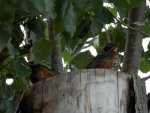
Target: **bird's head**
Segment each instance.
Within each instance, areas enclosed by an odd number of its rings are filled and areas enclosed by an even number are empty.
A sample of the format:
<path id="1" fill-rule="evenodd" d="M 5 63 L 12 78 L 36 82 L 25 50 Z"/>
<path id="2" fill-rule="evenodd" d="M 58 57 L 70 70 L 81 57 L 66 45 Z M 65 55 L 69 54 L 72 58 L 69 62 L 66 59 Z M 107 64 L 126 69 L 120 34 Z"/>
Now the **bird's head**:
<path id="1" fill-rule="evenodd" d="M 107 53 L 108 52 L 117 52 L 117 49 L 119 45 L 118 43 L 109 43 L 104 46 L 103 51 Z"/>

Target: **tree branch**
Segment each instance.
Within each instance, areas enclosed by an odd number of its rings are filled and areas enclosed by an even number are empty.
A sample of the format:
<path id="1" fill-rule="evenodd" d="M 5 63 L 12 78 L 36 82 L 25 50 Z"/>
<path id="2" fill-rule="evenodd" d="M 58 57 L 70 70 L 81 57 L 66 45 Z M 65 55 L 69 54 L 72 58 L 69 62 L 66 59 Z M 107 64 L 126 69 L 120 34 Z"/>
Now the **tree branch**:
<path id="1" fill-rule="evenodd" d="M 51 64 L 51 68 L 55 71 L 61 73 L 63 72 L 63 67 L 62 60 L 61 49 L 60 40 L 61 40 L 59 36 L 57 36 L 59 35 L 55 36 L 53 26 L 52 20 L 50 18 L 48 21 L 48 33 L 49 39 L 53 41 L 55 45 L 51 53 L 50 58 Z"/>
<path id="2" fill-rule="evenodd" d="M 150 75 L 141 79 L 144 81 L 145 81 L 149 79 L 150 77 Z"/>

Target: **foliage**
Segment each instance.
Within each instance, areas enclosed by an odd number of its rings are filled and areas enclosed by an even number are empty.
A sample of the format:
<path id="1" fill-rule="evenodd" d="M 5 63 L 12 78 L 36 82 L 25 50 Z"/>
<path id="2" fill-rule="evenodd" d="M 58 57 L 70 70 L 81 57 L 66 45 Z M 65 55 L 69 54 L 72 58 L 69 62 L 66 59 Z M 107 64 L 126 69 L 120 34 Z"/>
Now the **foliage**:
<path id="1" fill-rule="evenodd" d="M 110 39 L 111 41 L 120 43 L 119 52 L 124 52 L 125 44 L 125 35 L 127 31 L 127 27 L 123 27 L 128 21 L 127 15 L 129 8 L 132 8 L 138 6 L 139 0 L 125 0 L 123 3 L 118 0 L 108 0 L 108 4 L 104 6 L 104 2 L 100 0 L 35 0 L 0 0 L 0 6 L 2 10 L 0 10 L 0 99 L 0 113 L 13 113 L 13 105 L 12 103 L 14 95 L 24 88 L 30 83 L 28 78 L 31 73 L 31 69 L 28 67 L 27 62 L 24 57 L 30 58 L 37 63 L 41 63 L 47 59 L 53 47 L 55 46 L 52 41 L 48 40 L 48 34 L 47 21 L 50 17 L 53 22 L 55 34 L 59 34 L 61 37 L 61 41 L 62 53 L 64 61 L 67 64 L 66 69 L 72 69 L 72 65 L 75 68 L 84 68 L 87 64 L 92 58 L 91 52 L 87 51 L 80 53 L 81 49 L 86 48 L 86 46 L 93 46 L 99 51 L 98 47 L 102 47 L 108 41 L 107 38 L 111 37 Z M 150 69 L 149 55 L 150 46 L 148 46 L 148 51 L 143 53 L 140 69 L 141 71 L 146 72 Z M 144 32 L 150 35 L 149 23 L 144 22 L 139 24 L 144 25 Z M 14 80 L 13 85 L 7 85 L 5 82 L 7 78 L 13 78 Z M 148 6 L 146 12 L 146 19 L 149 20 L 150 11 Z M 94 44 L 95 37 L 98 37 L 99 39 L 98 43 Z M 33 45 L 29 48 L 25 47 L 33 41 Z M 105 28 L 107 24 L 108 29 Z"/>

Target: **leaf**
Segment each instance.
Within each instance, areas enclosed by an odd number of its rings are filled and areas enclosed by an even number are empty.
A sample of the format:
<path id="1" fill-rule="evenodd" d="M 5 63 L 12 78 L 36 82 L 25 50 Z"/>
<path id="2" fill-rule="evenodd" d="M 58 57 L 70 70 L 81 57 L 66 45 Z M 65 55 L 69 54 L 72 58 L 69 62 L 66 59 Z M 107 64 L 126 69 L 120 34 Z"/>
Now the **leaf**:
<path id="1" fill-rule="evenodd" d="M 12 88 L 17 92 L 25 88 L 26 86 L 26 85 L 23 80 L 24 79 L 18 79 L 14 80 L 14 81 L 12 85 Z"/>
<path id="2" fill-rule="evenodd" d="M 100 32 L 99 35 L 99 45 L 102 46 L 106 44 L 107 43 L 106 32 Z"/>
<path id="3" fill-rule="evenodd" d="M 24 35 L 20 27 L 20 25 L 13 25 L 12 28 L 12 35 L 11 42 L 14 47 L 19 48 L 20 45 L 24 39 L 24 37 L 23 39 Z"/>
<path id="4" fill-rule="evenodd" d="M 4 113 L 3 112 L 7 109 L 7 104 L 8 100 L 6 99 L 0 99 L 0 112 Z"/>
<path id="5" fill-rule="evenodd" d="M 8 49 L 9 49 L 9 53 L 13 55 L 19 55 L 19 51 L 14 47 L 14 44 L 13 46 L 10 40 L 7 45 Z"/>
<path id="6" fill-rule="evenodd" d="M 62 19 L 65 30 L 65 31 L 70 33 L 71 35 L 72 37 L 76 29 L 75 21 L 75 17 L 76 15 L 74 9 L 74 7 L 72 3 L 67 3 L 67 0 L 66 1 L 64 4 L 64 7 L 62 11 Z"/>
<path id="7" fill-rule="evenodd" d="M 141 1 L 142 0 L 125 0 L 122 2 L 119 1 L 121 0 L 107 0 L 112 3 L 113 3 L 117 6 L 123 8 L 130 9 L 128 8 L 133 8 L 139 6 L 139 5 Z"/>
<path id="8" fill-rule="evenodd" d="M 45 29 L 45 24 L 43 20 L 41 20 L 43 19 L 39 17 L 35 17 L 33 18 L 28 20 L 27 23 L 27 28 L 34 32 L 36 35 L 37 40 L 38 38 L 45 37 L 45 33 L 44 35 L 45 31 L 44 33 Z"/>
<path id="9" fill-rule="evenodd" d="M 63 51 L 62 53 L 63 59 L 64 57 L 64 62 L 70 62 L 73 58 L 74 57 L 70 55 L 67 51 Z"/>
<path id="10" fill-rule="evenodd" d="M 45 0 L 45 6 L 46 4 L 45 9 L 48 14 L 47 14 L 51 19 L 55 19 L 56 15 L 55 8 L 55 1 L 57 0 Z"/>
<path id="11" fill-rule="evenodd" d="M 94 14 L 97 18 L 97 15 L 99 15 L 102 9 L 103 2 L 100 0 L 89 0 L 85 10 L 89 13 L 91 13 L 93 15 Z"/>
<path id="12" fill-rule="evenodd" d="M 13 98 L 14 94 L 13 96 L 13 89 L 9 86 L 7 84 L 4 90 L 5 98 L 9 98 L 9 99 Z"/>
<path id="13" fill-rule="evenodd" d="M 45 10 L 45 5 L 44 0 L 32 0 L 32 1 L 34 5 L 39 11 L 40 12 L 44 12 Z"/>
<path id="14" fill-rule="evenodd" d="M 31 69 L 27 66 L 19 62 L 15 62 L 14 64 L 16 72 L 16 76 L 23 78 L 24 78 L 28 77 L 31 73 Z"/>
<path id="15" fill-rule="evenodd" d="M 144 73 L 148 72 L 150 69 L 150 63 L 149 63 L 144 59 L 143 58 L 140 62 L 140 70 Z"/>
<path id="16" fill-rule="evenodd" d="M 14 56 L 13 55 L 9 55 L 8 57 L 4 59 L 1 65 L 3 66 L 7 66 L 10 62 L 14 60 Z"/>
<path id="17" fill-rule="evenodd" d="M 95 37 L 101 29 L 100 26 L 99 24 L 98 26 L 98 22 L 94 19 L 92 19 L 91 24 L 91 30 L 93 37 Z"/>
<path id="18" fill-rule="evenodd" d="M 99 12 L 96 18 L 98 22 L 103 22 L 101 23 L 109 24 L 114 21 L 114 19 L 113 15 L 107 8 L 103 7 L 102 8 L 102 9 L 100 13 Z"/>
<path id="19" fill-rule="evenodd" d="M 86 67 L 89 63 L 90 62 L 92 61 L 93 57 L 90 52 L 91 51 L 85 51 L 87 52 L 82 52 L 77 55 L 71 62 L 73 64 L 78 68 L 81 69 Z"/>
<path id="20" fill-rule="evenodd" d="M 35 62 L 39 62 L 39 63 L 46 59 L 49 55 L 50 54 L 52 49 L 54 45 L 52 41 L 47 40 L 43 38 L 42 38 L 38 40 L 34 43 L 32 51 L 30 52 L 31 56 L 31 57 Z"/>
<path id="21" fill-rule="evenodd" d="M 150 24 L 145 24 L 144 27 L 144 32 L 148 34 L 150 34 Z"/>
<path id="22" fill-rule="evenodd" d="M 144 55 L 145 60 L 150 64 L 150 49 L 149 51 L 150 44 L 148 44 L 148 51 L 145 52 Z"/>
<path id="23" fill-rule="evenodd" d="M 6 46 L 8 42 L 11 37 L 11 26 L 7 23 L 0 23 L 0 53 L 5 46 L 6 48 Z"/>
<path id="24" fill-rule="evenodd" d="M 113 41 L 119 44 L 118 51 L 120 52 L 124 52 L 125 48 L 126 36 L 125 38 L 126 35 L 124 31 L 123 33 L 123 27 L 122 29 L 120 28 L 119 30 L 119 27 L 116 28 L 110 31 L 110 33 L 109 33 L 111 38 L 112 38 Z"/>
<path id="25" fill-rule="evenodd" d="M 11 3 L 10 3 L 6 0 L 7 1 L 1 0 L 0 3 L 0 8 L 3 10 L 0 10 L 0 20 L 1 22 L 4 21 L 2 22 L 7 21 L 11 21 L 14 15 L 14 8 Z"/>
<path id="26" fill-rule="evenodd" d="M 7 104 L 7 108 L 8 108 L 6 111 L 6 113 L 14 113 L 15 112 L 14 103 L 11 101 L 10 100 Z"/>

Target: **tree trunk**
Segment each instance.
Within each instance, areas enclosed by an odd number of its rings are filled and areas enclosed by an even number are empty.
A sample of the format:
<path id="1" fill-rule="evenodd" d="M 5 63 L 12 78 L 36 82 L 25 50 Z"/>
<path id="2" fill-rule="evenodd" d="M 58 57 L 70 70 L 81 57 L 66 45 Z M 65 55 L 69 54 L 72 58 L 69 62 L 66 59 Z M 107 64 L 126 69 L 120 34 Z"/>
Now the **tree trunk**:
<path id="1" fill-rule="evenodd" d="M 63 72 L 63 66 L 62 61 L 61 48 L 60 39 L 61 41 L 60 36 L 56 35 L 58 36 L 55 35 L 53 27 L 52 19 L 49 19 L 48 22 L 48 29 L 49 39 L 53 41 L 55 45 L 54 44 L 54 48 L 53 48 L 50 56 L 50 60 L 51 68 L 55 71 L 61 73 Z"/>
<path id="2" fill-rule="evenodd" d="M 69 73 L 66 73 L 61 76 L 56 76 L 53 78 L 48 79 L 38 83 L 28 88 L 25 93 L 21 103 L 22 107 L 27 107 L 23 109 L 27 111 L 22 112 L 18 112 L 21 113 L 25 113 L 28 111 L 28 113 L 132 113 L 135 111 L 131 111 L 131 108 L 134 108 L 134 103 L 132 103 L 134 99 L 132 81 L 130 76 L 124 73 L 113 71 L 115 70 L 96 69 L 93 69 L 89 70 L 82 70 Z"/>
<path id="3" fill-rule="evenodd" d="M 128 27 L 128 32 L 126 38 L 126 46 L 125 55 L 123 63 L 122 71 L 131 75 L 137 75 L 139 67 L 140 60 L 141 58 L 142 46 L 143 34 L 142 34 L 139 32 L 133 29 L 129 28 Z M 129 26 L 133 26 L 132 27 L 140 30 L 143 31 L 143 26 L 141 26 L 134 23 L 138 22 L 139 22 L 139 23 L 144 21 L 145 19 L 145 4 L 146 6 L 145 0 L 141 0 L 141 5 L 139 7 L 131 9 L 129 12 L 128 16 L 129 22 L 128 21 Z"/>
<path id="4" fill-rule="evenodd" d="M 125 55 L 123 63 L 122 71 L 133 76 L 134 83 L 135 97 L 135 105 L 136 113 L 148 113 L 147 102 L 146 90 L 145 86 L 145 82 L 139 78 L 137 74 L 138 72 L 141 56 L 142 48 L 142 44 L 143 34 L 135 30 L 136 29 L 143 31 L 143 26 L 141 26 L 134 23 L 142 22 L 141 23 L 145 20 L 145 10 L 146 2 L 145 0 L 141 0 L 140 6 L 136 8 L 131 9 L 129 12 L 128 16 L 129 20 L 128 24 L 135 29 L 131 29 L 131 28 L 128 29 L 128 33 L 126 39 L 126 46 Z"/>

